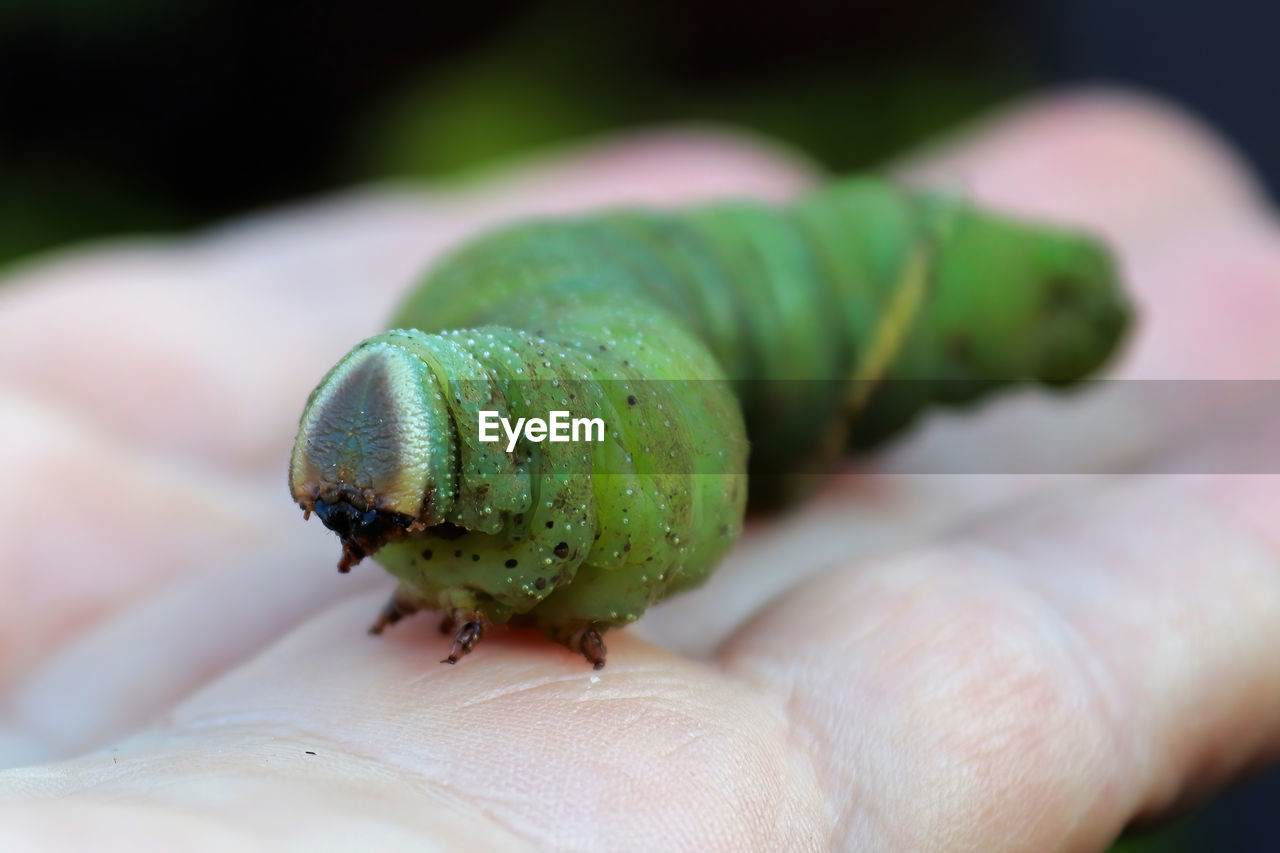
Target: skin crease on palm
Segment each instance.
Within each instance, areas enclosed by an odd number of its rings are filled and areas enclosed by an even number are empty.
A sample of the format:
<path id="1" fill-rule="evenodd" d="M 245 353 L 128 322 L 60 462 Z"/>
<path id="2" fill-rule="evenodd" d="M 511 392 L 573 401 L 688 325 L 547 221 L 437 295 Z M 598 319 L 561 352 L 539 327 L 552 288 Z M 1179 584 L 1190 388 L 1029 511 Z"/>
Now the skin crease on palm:
<path id="1" fill-rule="evenodd" d="M 622 203 L 672 204 L 725 194 L 783 198 L 813 180 L 806 167 L 757 141 L 710 133 L 663 132 L 602 144 L 452 191 L 374 189 L 240 221 L 193 237 L 88 247 L 25 265 L 0 287 L 0 444 L 7 486 L 1 499 L 0 759 L 0 849 L 115 845 L 128 849 L 221 849 L 261 843 L 310 849 L 1089 850 L 1102 848 L 1126 825 L 1166 815 L 1280 754 L 1280 481 L 1264 463 L 1280 437 L 1280 411 L 1239 383 L 1121 383 L 1060 399 L 1022 393 L 976 413 L 935 417 L 887 455 L 833 478 L 816 498 L 781 517 L 759 520 L 706 587 L 659 606 L 633 629 L 609 633 L 609 666 L 596 674 L 577 656 L 533 634 L 495 631 L 459 667 L 444 667 L 434 618 L 411 619 L 376 640 L 363 633 L 394 581 L 370 562 L 340 578 L 335 539 L 288 501 L 284 472 L 295 423 L 310 387 L 350 345 L 377 330 L 408 281 L 447 245 L 503 219 Z M 1280 364 L 1280 229 L 1247 170 L 1207 131 L 1167 108 L 1126 94 L 1084 93 L 1022 105 L 902 166 L 906 180 L 960 190 L 988 204 L 1090 227 L 1116 244 L 1141 317 L 1117 375 L 1145 379 L 1275 379 Z M 1078 475 L 981 474 L 985 460 L 1026 457 Z M 1148 400 L 1132 388 L 1179 388 Z M 971 473 L 933 474 L 960 459 Z"/>

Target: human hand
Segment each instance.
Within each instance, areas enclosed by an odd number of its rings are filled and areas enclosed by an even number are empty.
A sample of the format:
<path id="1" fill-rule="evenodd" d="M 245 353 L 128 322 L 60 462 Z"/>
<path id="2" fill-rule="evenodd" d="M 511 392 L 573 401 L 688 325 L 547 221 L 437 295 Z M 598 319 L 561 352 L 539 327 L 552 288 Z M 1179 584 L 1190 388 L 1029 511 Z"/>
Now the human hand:
<path id="1" fill-rule="evenodd" d="M 1152 818 L 1275 756 L 1280 743 L 1280 478 L 1202 473 L 1245 469 L 1280 437 L 1280 411 L 1226 383 L 1191 383 L 1151 404 L 1120 387 L 1053 402 L 1026 396 L 963 418 L 943 417 L 855 477 L 837 476 L 822 495 L 786 516 L 757 523 L 707 586 L 656 608 L 634 629 L 609 633 L 609 667 L 597 674 L 566 649 L 522 632 L 493 632 L 459 667 L 442 667 L 434 619 L 419 616 L 372 640 L 363 631 L 394 583 L 371 563 L 338 577 L 335 540 L 288 501 L 284 471 L 296 418 L 313 383 L 356 340 L 377 330 L 408 282 L 444 247 L 501 219 L 620 203 L 673 203 L 722 194 L 783 197 L 812 179 L 799 164 L 740 140 L 671 134 L 593 149 L 454 193 L 376 191 L 242 221 L 187 240 L 87 249 L 19 271 L 0 291 L 0 426 L 7 484 L 0 508 L 0 689 L 5 697 L 0 753 L 21 766 L 0 773 L 0 847 L 20 850 L 110 840 L 128 849 L 219 848 L 267 842 L 304 847 L 524 849 L 1099 849 L 1131 820 Z M 1201 131 L 1153 106 L 1114 96 L 1082 96 L 1031 105 L 903 169 L 913 179 L 963 187 L 980 201 L 1094 227 L 1117 245 L 1141 318 L 1119 374 L 1130 379 L 1272 379 L 1280 364 L 1280 230 L 1241 168 Z M 1096 476 L 923 475 L 961 454 L 979 471 L 982 453 L 1029 454 L 1053 433 L 1063 465 Z"/>

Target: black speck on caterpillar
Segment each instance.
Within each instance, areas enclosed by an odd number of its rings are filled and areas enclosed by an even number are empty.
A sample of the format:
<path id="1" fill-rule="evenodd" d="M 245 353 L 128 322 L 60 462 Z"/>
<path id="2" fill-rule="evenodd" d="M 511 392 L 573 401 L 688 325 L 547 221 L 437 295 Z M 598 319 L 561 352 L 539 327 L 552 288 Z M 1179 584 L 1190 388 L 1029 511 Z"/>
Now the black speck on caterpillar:
<path id="1" fill-rule="evenodd" d="M 375 633 L 418 609 L 442 609 L 455 637 L 447 663 L 470 651 L 492 623 L 531 624 L 603 667 L 605 629 L 634 621 L 654 602 L 703 581 L 740 533 L 746 501 L 763 506 L 791 500 L 798 483 L 845 452 L 868 448 L 894 434 L 930 405 L 963 403 L 1012 382 L 1070 383 L 1099 368 L 1123 336 L 1130 316 L 1107 249 L 1086 235 L 1004 219 L 945 196 L 907 193 L 879 180 L 855 179 L 832 185 L 785 207 L 733 201 L 677 212 L 617 211 L 575 220 L 529 222 L 478 238 L 440 263 L 406 299 L 386 332 L 358 343 L 319 383 L 304 408 L 288 474 L 293 499 L 340 536 L 343 572 L 370 555 L 400 580 L 397 591 L 370 630 Z M 606 424 L 603 443 L 481 442 L 477 426 L 482 410 L 531 419 L 558 410 Z"/>

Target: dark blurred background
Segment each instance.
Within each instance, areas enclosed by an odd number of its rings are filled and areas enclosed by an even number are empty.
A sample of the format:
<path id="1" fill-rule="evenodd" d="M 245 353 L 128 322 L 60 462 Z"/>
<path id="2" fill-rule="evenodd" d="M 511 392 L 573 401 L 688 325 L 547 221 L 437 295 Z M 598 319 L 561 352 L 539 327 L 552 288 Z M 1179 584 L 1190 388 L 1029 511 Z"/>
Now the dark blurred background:
<path id="1" fill-rule="evenodd" d="M 180 230 L 242 211 L 360 182 L 397 177 L 445 179 L 550 146 L 628 127 L 683 121 L 740 125 L 790 143 L 834 171 L 862 169 L 1019 94 L 1062 83 L 1115 82 L 1161 93 L 1211 121 L 1251 159 L 1273 191 L 1280 187 L 1280 3 L 1270 0 L 852 0 L 839 4 L 800 0 L 758 5 L 727 0 L 452 3 L 304 0 L 0 0 L 0 265 L 69 241 L 127 232 Z M 1280 778 L 1274 774 L 1238 789 L 1168 829 L 1124 844 L 1131 850 L 1280 850 Z"/>
<path id="2" fill-rule="evenodd" d="M 1277 70 L 1280 10 L 1273 0 L 854 0 L 839 4 L 802 0 L 755 5 L 725 0 L 655 0 L 608 3 L 542 2 L 452 3 L 302 0 L 0 0 L 0 263 L 70 240 L 110 233 L 187 227 L 240 211 L 372 178 L 454 175 L 535 149 L 627 126 L 686 120 L 744 125 L 793 144 L 836 171 L 862 168 L 1021 92 L 1063 81 L 1110 80 L 1165 92 L 1221 127 L 1280 187 L 1280 75 Z"/>

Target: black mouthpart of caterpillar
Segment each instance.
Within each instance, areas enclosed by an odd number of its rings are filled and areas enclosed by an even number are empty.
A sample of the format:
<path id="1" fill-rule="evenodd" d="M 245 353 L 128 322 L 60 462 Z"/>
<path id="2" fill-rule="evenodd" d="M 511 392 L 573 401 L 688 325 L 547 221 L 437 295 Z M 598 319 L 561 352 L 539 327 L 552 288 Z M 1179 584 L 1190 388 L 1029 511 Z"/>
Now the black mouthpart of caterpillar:
<path id="1" fill-rule="evenodd" d="M 324 525 L 339 537 L 343 551 L 337 566 L 340 572 L 346 573 L 367 556 L 371 555 L 389 541 L 402 535 L 414 520 L 410 516 L 376 509 L 362 509 L 352 503 L 345 497 L 337 497 L 331 500 L 320 499 L 315 501 L 314 510 Z"/>

